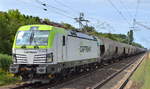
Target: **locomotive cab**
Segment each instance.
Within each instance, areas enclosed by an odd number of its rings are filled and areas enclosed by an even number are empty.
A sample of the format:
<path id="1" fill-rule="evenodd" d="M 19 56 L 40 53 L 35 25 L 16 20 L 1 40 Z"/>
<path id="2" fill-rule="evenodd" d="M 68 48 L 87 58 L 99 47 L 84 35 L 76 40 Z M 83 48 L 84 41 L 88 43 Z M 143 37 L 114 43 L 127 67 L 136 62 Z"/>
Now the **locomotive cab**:
<path id="1" fill-rule="evenodd" d="M 26 25 L 28 26 L 24 26 L 20 27 L 16 34 L 15 39 L 13 45 L 12 53 L 13 57 L 13 63 L 10 67 L 10 72 L 26 77 L 25 76 L 29 75 L 27 74 L 31 74 L 33 75 L 37 73 L 38 74 L 45 74 L 48 72 L 48 68 L 50 65 L 51 63 L 51 66 L 55 66 L 57 57 L 58 52 L 57 54 L 56 52 L 57 46 L 56 42 L 58 42 L 58 35 L 62 37 L 65 36 L 65 30 L 61 28 L 51 26 L 47 25 Z M 19 74 L 22 73 L 23 75 Z M 24 75 L 25 74 L 27 75 Z"/>

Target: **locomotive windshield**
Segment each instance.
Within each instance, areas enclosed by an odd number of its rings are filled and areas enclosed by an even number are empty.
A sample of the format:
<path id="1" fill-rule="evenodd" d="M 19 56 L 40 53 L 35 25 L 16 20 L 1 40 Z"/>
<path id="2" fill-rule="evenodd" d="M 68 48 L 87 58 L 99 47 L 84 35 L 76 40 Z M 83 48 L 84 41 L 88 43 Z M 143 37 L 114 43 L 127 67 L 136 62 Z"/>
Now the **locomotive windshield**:
<path id="1" fill-rule="evenodd" d="M 23 45 L 29 45 L 36 46 L 34 45 L 43 46 L 47 46 L 48 44 L 48 37 L 50 32 L 46 30 L 31 30 L 27 31 L 19 31 L 17 35 L 16 41 L 16 45 L 22 46 Z"/>

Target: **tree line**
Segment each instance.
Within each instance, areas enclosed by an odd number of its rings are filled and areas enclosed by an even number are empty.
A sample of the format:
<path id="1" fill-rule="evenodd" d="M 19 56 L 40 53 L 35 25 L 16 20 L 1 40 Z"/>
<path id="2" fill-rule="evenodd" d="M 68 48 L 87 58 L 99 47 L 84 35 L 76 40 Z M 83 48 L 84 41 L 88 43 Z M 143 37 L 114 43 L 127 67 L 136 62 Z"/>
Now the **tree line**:
<path id="1" fill-rule="evenodd" d="M 10 10 L 7 12 L 0 12 L 0 53 L 7 54 L 11 54 L 11 51 L 13 42 L 15 35 L 16 32 L 19 27 L 23 25 L 32 24 L 36 24 L 40 23 L 40 21 L 39 17 L 34 17 L 26 15 L 21 14 L 18 10 Z"/>
<path id="2" fill-rule="evenodd" d="M 26 15 L 20 13 L 19 10 L 9 10 L 8 12 L 4 12 L 0 11 L 0 53 L 4 54 L 8 54 L 10 55 L 11 53 L 13 42 L 16 32 L 19 27 L 23 25 L 38 24 L 42 24 L 41 22 L 41 18 L 37 17 L 30 16 Z M 82 32 L 93 35 L 97 36 L 101 36 L 109 38 L 113 40 L 120 41 L 118 42 L 128 43 L 128 36 L 123 34 L 117 34 L 103 33 L 97 32 L 94 27 L 90 26 L 87 26 L 83 27 L 83 28 Z M 63 22 L 61 23 L 65 28 L 73 30 L 77 30 L 76 28 L 69 24 L 67 23 L 63 23 Z M 48 19 L 44 19 L 42 20 L 48 23 L 52 23 L 53 22 Z M 137 43 L 133 43 L 133 45 L 137 46 L 142 47 L 141 45 Z"/>

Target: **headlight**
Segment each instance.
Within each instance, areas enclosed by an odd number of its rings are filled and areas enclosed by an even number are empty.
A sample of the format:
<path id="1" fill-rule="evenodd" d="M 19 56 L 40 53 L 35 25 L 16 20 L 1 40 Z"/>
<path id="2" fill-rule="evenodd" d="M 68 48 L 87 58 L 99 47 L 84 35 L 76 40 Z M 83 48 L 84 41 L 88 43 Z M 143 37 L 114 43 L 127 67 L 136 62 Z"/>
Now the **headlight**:
<path id="1" fill-rule="evenodd" d="M 46 58 L 47 56 L 47 62 L 52 62 L 53 60 L 53 53 L 49 53 L 51 54 L 47 54 Z"/>

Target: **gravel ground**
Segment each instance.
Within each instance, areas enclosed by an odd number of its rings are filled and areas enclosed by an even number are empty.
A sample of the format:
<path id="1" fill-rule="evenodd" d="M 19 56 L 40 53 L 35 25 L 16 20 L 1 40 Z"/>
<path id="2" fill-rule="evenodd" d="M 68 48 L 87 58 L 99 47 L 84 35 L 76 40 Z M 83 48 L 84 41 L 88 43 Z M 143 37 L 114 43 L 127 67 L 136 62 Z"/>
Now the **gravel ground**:
<path id="1" fill-rule="evenodd" d="M 130 63 L 135 61 L 135 60 L 140 57 L 138 56 L 139 57 L 134 57 L 128 58 L 120 61 L 116 63 L 110 64 L 112 65 L 104 66 L 103 68 L 99 69 L 98 70 L 87 74 L 79 77 L 70 81 L 66 82 L 63 83 L 53 87 L 48 86 L 42 87 L 37 88 L 39 89 L 88 89 L 88 87 L 91 87 L 96 84 L 100 82 L 108 77 L 114 73 L 118 71 L 124 67 L 126 65 Z M 113 87 L 111 86 L 115 84 L 113 82 L 111 83 L 112 85 L 107 86 L 107 88 L 106 87 L 102 89 L 109 89 L 111 88 L 109 87 Z M 121 76 L 124 74 L 121 74 L 119 78 L 118 76 L 118 79 L 114 80 L 114 81 L 118 82 L 117 81 L 124 76 Z"/>

